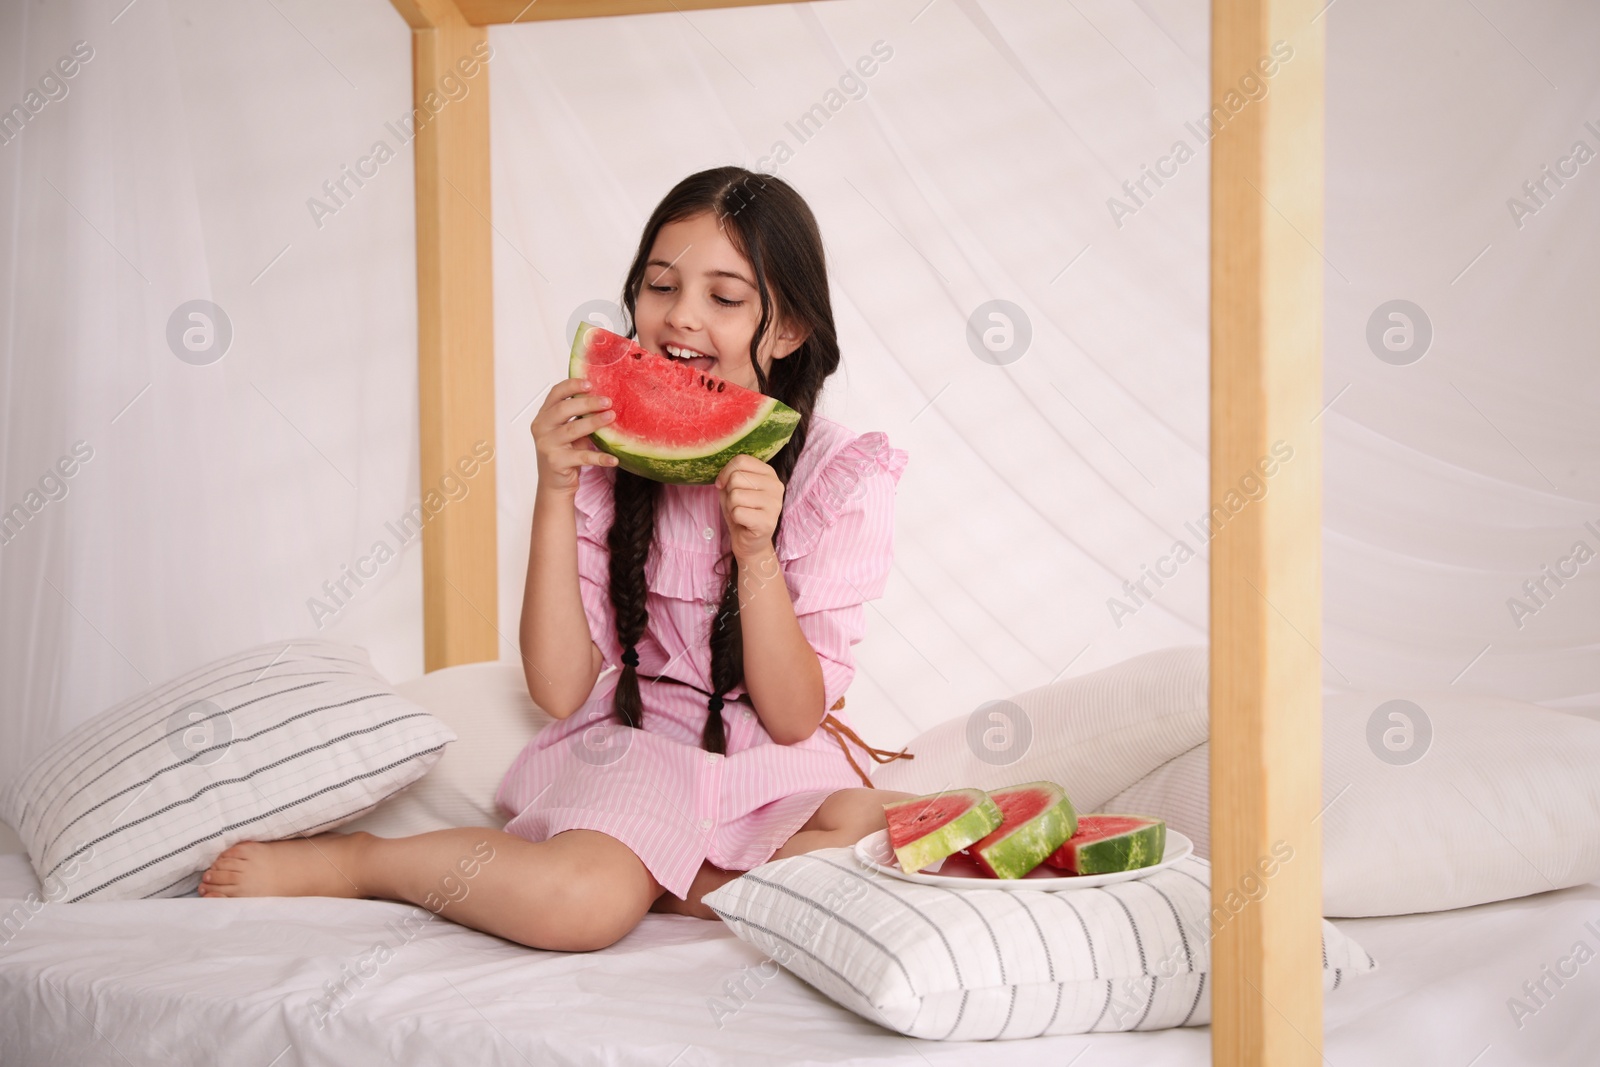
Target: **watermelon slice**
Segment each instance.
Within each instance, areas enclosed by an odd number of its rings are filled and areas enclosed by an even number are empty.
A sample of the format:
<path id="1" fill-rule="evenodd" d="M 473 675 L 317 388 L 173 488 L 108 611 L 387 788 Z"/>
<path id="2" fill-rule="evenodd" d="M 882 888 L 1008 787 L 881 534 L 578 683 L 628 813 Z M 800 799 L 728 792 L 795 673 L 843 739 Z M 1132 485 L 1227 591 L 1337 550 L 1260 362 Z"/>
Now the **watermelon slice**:
<path id="1" fill-rule="evenodd" d="M 649 351 L 629 339 L 585 322 L 578 325 L 570 357 L 569 376 L 590 380 L 592 393 L 611 398 L 615 420 L 589 435 L 598 448 L 617 457 L 621 469 L 661 482 L 679 484 L 709 484 L 733 456 L 746 453 L 766 462 L 788 442 L 799 423 L 799 414 L 779 401 Z"/>
<path id="2" fill-rule="evenodd" d="M 989 795 L 1004 816 L 998 827 L 970 847 L 969 853 L 985 873 L 995 878 L 1012 879 L 1024 877 L 1073 836 L 1077 824 L 1076 813 L 1064 790 L 1052 782 L 1035 782 L 1008 788 L 989 791 Z"/>
<path id="3" fill-rule="evenodd" d="M 1080 817 L 1075 834 L 1044 861 L 1051 866 L 1075 874 L 1097 874 L 1131 870 L 1160 863 L 1165 853 L 1166 823 L 1160 819 L 1135 815 L 1107 814 L 1092 814 Z"/>
<path id="4" fill-rule="evenodd" d="M 915 872 L 957 852 L 983 837 L 1002 823 L 1002 813 L 990 796 L 981 790 L 967 788 L 912 798 L 885 806 L 889 840 L 902 871 Z"/>

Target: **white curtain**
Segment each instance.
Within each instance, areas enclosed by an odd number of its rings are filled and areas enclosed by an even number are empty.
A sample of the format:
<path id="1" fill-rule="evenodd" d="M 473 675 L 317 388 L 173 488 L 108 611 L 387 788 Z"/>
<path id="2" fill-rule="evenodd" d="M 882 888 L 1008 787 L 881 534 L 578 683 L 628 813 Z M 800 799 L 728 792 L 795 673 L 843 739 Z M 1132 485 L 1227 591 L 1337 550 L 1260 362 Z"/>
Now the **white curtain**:
<path id="1" fill-rule="evenodd" d="M 75 2 L 0 5 L 0 109 L 16 106 L 0 144 L 0 506 L 8 516 L 0 563 L 0 779 L 65 730 L 117 701 L 229 650 L 318 630 L 307 605 L 417 497 L 414 233 L 409 149 L 317 226 L 306 202 L 362 155 L 410 105 L 409 32 L 385 2 L 341 6 L 335 19 L 316 3 Z M 421 673 L 420 552 L 413 546 L 349 599 L 320 632 L 367 646 L 392 677 Z M 169 321 L 181 306 L 202 299 L 223 309 L 232 338 L 218 360 L 221 317 L 178 315 L 177 349 L 168 343 Z"/>
<path id="2" fill-rule="evenodd" d="M 534 479 L 526 428 L 535 401 L 562 371 L 571 316 L 590 301 L 616 298 L 620 278 L 650 207 L 683 175 L 728 162 L 779 173 L 810 200 L 827 241 L 845 359 L 823 407 L 857 431 L 881 429 L 913 456 L 900 487 L 896 569 L 886 597 L 872 608 L 850 702 L 874 735 L 892 743 L 991 699 L 1162 646 L 1206 640 L 1207 384 L 1207 11 L 1175 2 L 1026 3 L 1021 0 L 907 0 L 903 3 L 830 3 L 519 26 L 493 30 L 498 385 L 501 405 L 501 629 L 515 631 Z M 1580 709 L 1600 704 L 1600 561 L 1584 567 L 1517 629 L 1506 601 L 1583 540 L 1600 553 L 1600 488 L 1595 285 L 1600 279 L 1600 162 L 1589 165 L 1518 231 L 1504 200 L 1581 137 L 1600 150 L 1600 72 L 1581 46 L 1600 32 L 1600 13 L 1584 5 L 1430 8 L 1425 16 L 1358 3 L 1328 10 L 1326 413 L 1325 684 L 1366 691 L 1478 688 Z M 1395 298 L 1420 305 L 1433 326 L 1431 349 L 1409 366 L 1382 360 L 1366 342 L 1368 318 Z M 1025 355 L 1001 367 L 978 359 L 965 337 L 969 314 L 996 298 L 1022 307 L 1033 335 Z M 1240 98 L 1258 99 L 1304 44 L 1291 32 L 1247 83 Z"/>
<path id="3" fill-rule="evenodd" d="M 901 485 L 896 570 L 886 597 L 872 606 L 850 702 L 870 740 L 886 744 L 1015 691 L 1206 635 L 1206 555 L 1190 524 L 1207 510 L 1207 11 L 1175 0 L 876 0 L 529 24 L 491 31 L 502 634 L 516 635 L 534 479 L 527 423 L 546 386 L 562 373 L 569 319 L 589 301 L 612 300 L 649 208 L 688 172 L 729 161 L 776 171 L 809 198 L 826 238 L 846 361 L 823 407 L 855 430 L 882 429 L 913 457 Z M 387 125 L 409 108 L 409 33 L 384 0 L 54 2 L 0 7 L 0 110 L 44 101 L 0 147 L 0 508 L 28 513 L 0 547 L 0 778 L 73 723 L 205 659 L 274 638 L 317 632 L 365 646 L 396 681 L 421 672 L 420 553 L 414 542 L 345 600 L 325 594 L 417 498 L 412 156 Z M 1600 560 L 1576 562 L 1579 541 L 1600 553 L 1600 351 L 1600 162 L 1574 162 L 1576 141 L 1600 152 L 1599 70 L 1591 59 L 1600 13 L 1582 2 L 1402 8 L 1344 2 L 1328 8 L 1327 326 L 1324 680 L 1335 689 L 1482 689 L 1578 710 L 1600 710 Z M 1032 341 L 1013 363 L 983 362 L 967 343 L 967 319 L 991 299 L 1023 309 Z M 225 309 L 233 337 L 221 360 L 180 360 L 166 336 L 175 310 L 197 299 Z M 1423 309 L 1433 336 L 1422 359 L 1367 343 L 1369 318 L 1395 299 Z M 358 187 L 343 176 L 382 139 L 397 153 Z M 69 78 L 55 72 L 80 40 L 94 52 Z M 205 321 L 179 316 L 181 334 L 205 349 Z M 1176 565 L 1175 541 L 1198 553 Z"/>
<path id="4" fill-rule="evenodd" d="M 1401 686 L 1493 692 L 1600 715 L 1600 376 L 1600 69 L 1589 46 L 1600 37 L 1600 9 L 1589 3 L 1467 4 L 1430 9 L 1343 4 L 1329 12 L 1326 394 L 1326 679 L 1336 687 L 1375 690 Z M 1376 359 L 1365 335 L 1374 310 L 1397 298 L 1419 305 L 1432 323 L 1432 345 L 1418 362 L 1396 365 Z M 1523 184 L 1541 181 L 1545 190 L 1531 198 Z"/>

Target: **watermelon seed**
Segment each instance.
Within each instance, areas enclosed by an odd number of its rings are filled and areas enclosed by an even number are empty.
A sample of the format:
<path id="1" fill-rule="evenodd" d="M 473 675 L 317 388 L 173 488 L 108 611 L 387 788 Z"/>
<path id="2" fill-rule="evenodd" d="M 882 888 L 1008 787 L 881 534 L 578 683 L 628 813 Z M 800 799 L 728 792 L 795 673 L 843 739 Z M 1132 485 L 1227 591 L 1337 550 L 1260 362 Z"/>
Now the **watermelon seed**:
<path id="1" fill-rule="evenodd" d="M 719 381 L 717 384 L 717 392 L 723 392 L 726 384 L 724 381 L 723 381 Z"/>
<path id="2" fill-rule="evenodd" d="M 642 358 L 643 352 L 641 351 L 635 351 L 632 356 L 637 360 Z"/>

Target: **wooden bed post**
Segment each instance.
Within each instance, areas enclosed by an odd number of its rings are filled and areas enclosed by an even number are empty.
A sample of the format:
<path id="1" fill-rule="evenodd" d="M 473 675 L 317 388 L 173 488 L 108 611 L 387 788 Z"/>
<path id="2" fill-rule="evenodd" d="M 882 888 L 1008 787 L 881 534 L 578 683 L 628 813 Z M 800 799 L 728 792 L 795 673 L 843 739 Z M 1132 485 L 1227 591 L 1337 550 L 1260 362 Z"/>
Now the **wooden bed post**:
<path id="1" fill-rule="evenodd" d="M 1211 145 L 1211 498 L 1214 539 L 1211 546 L 1211 826 L 1213 877 L 1213 1063 L 1230 1067 L 1308 1067 L 1322 1063 L 1321 858 L 1321 440 L 1317 417 L 1321 407 L 1324 55 L 1322 0 L 1213 0 L 1211 73 L 1214 140 Z"/>
<path id="2" fill-rule="evenodd" d="M 539 0 L 535 3 L 528 0 L 456 0 L 460 10 L 470 22 L 481 25 L 502 24 L 655 13 L 683 12 L 688 10 L 713 9 L 792 3 L 797 0 Z"/>
<path id="3" fill-rule="evenodd" d="M 413 31 L 413 98 L 418 298 L 419 421 L 421 437 L 421 490 L 424 509 L 439 508 L 422 528 L 425 672 L 461 663 L 498 659 L 495 463 L 478 460 L 495 446 L 492 249 L 487 29 L 469 24 L 450 0 L 392 0 Z M 441 488 L 441 480 L 452 473 L 469 487 L 465 496 L 452 501 Z"/>

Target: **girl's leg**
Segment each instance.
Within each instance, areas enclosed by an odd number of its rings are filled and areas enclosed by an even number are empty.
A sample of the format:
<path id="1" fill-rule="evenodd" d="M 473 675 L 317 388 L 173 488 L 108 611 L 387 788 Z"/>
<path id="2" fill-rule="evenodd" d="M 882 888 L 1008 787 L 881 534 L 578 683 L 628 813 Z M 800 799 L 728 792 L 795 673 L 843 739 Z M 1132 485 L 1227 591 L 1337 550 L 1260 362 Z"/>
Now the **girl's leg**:
<path id="1" fill-rule="evenodd" d="M 365 833 L 329 834 L 269 843 L 242 842 L 224 851 L 201 881 L 202 896 L 315 895 L 382 898 L 412 903 L 458 923 L 535 948 L 564 951 L 584 951 L 607 947 L 633 929 L 664 890 L 633 851 L 613 837 L 593 830 L 568 830 L 538 844 L 494 829 L 456 828 L 389 840 Z"/>
<path id="2" fill-rule="evenodd" d="M 780 859 L 829 847 L 850 846 L 872 833 L 886 828 L 885 805 L 916 796 L 909 793 L 861 787 L 838 790 L 830 795 L 806 824 L 775 852 L 773 859 Z"/>
<path id="3" fill-rule="evenodd" d="M 862 838 L 887 827 L 883 807 L 897 801 L 912 798 L 915 794 L 862 787 L 839 790 L 830 795 L 801 829 L 773 854 L 772 859 L 782 859 L 823 848 L 853 845 Z M 704 863 L 695 878 L 686 900 L 680 901 L 669 893 L 663 892 L 651 907 L 651 911 L 690 915 L 706 919 L 716 919 L 715 913 L 701 901 L 703 896 L 745 873 L 727 870 Z"/>
<path id="4" fill-rule="evenodd" d="M 744 873 L 740 871 L 723 869 L 705 861 L 693 880 L 686 899 L 680 900 L 669 892 L 663 891 L 648 910 L 653 912 L 691 916 L 704 919 L 717 919 L 716 914 L 701 901 L 704 896 Z"/>

